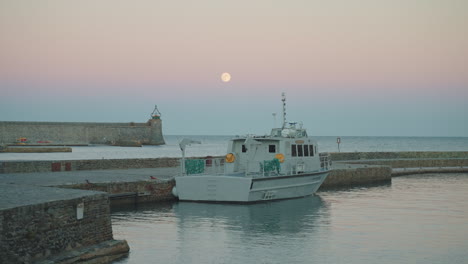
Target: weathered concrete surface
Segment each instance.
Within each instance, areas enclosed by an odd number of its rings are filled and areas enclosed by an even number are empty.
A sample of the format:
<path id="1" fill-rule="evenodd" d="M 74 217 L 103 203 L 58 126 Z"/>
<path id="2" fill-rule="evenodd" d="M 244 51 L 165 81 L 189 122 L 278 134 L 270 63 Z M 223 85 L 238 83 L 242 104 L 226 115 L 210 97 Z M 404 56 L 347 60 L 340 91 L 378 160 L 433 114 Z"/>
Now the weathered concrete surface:
<path id="1" fill-rule="evenodd" d="M 23 137 L 27 138 L 28 143 L 34 143 L 42 141 L 50 141 L 54 144 L 76 145 L 85 144 L 100 144 L 119 145 L 119 141 L 126 146 L 130 142 L 152 145 L 159 145 L 164 144 L 164 139 L 162 133 L 161 119 L 151 119 L 146 123 L 91 123 L 69 122 L 12 122 L 0 121 L 0 144 L 3 143 L 7 144 L 16 143 L 18 138 Z"/>
<path id="2" fill-rule="evenodd" d="M 22 173 L 0 174 L 0 182 L 11 184 L 25 184 L 37 186 L 47 186 L 76 189 L 102 191 L 108 193 L 111 198 L 112 204 L 135 203 L 163 201 L 176 199 L 171 192 L 175 182 L 172 178 L 179 173 L 179 168 L 174 167 L 170 168 L 158 168 L 115 170 L 75 171 L 64 172 L 26 173 Z"/>
<path id="3" fill-rule="evenodd" d="M 174 167 L 170 168 L 157 168 L 135 169 L 96 170 L 90 171 L 79 171 L 57 172 L 29 173 L 18 173 L 0 174 L 0 182 L 14 184 L 23 184 L 39 186 L 58 186 L 78 184 L 84 184 L 88 183 L 92 184 L 103 183 L 128 182 L 148 181 L 167 180 L 173 177 L 179 173 L 179 169 Z M 152 179 L 151 176 L 152 176 L 158 179 Z"/>
<path id="4" fill-rule="evenodd" d="M 26 206 L 34 205 L 70 199 L 76 199 L 89 197 L 99 195 L 107 195 L 102 192 L 92 192 L 77 190 L 70 190 L 39 186 L 33 186 L 25 184 L 11 183 L 6 182 L 1 179 L 0 188 L 1 188 L 0 197 L 0 210 L 4 210 Z"/>

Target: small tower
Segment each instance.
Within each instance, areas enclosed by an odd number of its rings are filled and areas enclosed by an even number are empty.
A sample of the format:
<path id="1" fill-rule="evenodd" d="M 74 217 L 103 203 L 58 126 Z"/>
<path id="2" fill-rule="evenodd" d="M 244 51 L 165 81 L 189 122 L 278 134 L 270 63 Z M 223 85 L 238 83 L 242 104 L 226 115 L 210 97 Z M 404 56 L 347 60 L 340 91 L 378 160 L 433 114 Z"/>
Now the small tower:
<path id="1" fill-rule="evenodd" d="M 155 107 L 152 113 L 151 114 L 151 119 L 160 119 L 161 115 L 160 111 L 158 109 L 156 104 Z"/>

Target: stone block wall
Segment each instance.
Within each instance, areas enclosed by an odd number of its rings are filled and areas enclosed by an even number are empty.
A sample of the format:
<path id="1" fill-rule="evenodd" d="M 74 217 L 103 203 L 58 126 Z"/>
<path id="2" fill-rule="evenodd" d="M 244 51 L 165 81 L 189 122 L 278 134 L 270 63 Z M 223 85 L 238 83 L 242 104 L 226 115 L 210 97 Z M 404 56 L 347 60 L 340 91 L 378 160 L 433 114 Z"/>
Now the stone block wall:
<path id="1" fill-rule="evenodd" d="M 468 159 L 468 152 L 464 151 L 449 151 L 445 152 L 423 151 L 418 152 L 417 151 L 413 152 L 350 152 L 330 153 L 332 161 L 366 160 L 379 159 L 437 159 L 435 158 L 444 159 L 463 158 Z"/>
<path id="2" fill-rule="evenodd" d="M 118 169 L 141 168 L 154 168 L 175 167 L 179 166 L 180 158 L 155 158 L 153 159 L 110 159 L 88 160 L 42 161 L 6 161 L 0 162 L 0 173 L 20 173 L 43 172 L 75 170 L 91 170 Z M 58 166 L 58 170 L 54 169 Z"/>
<path id="3" fill-rule="evenodd" d="M 73 199 L 53 201 L 37 204 L 22 206 L 0 210 L 0 263 L 30 263 L 62 252 L 66 250 L 88 246 L 112 239 L 112 231 L 109 204 L 109 200 L 107 194 L 96 194 Z M 80 220 L 77 219 L 77 212 L 76 208 L 78 203 L 84 203 L 84 217 Z"/>
<path id="4" fill-rule="evenodd" d="M 72 164 L 72 170 L 89 170 L 112 169 L 118 169 L 141 168 L 153 168 L 174 167 L 179 166 L 180 158 L 155 158 L 153 159 L 113 159 L 91 160 L 84 160 L 70 161 Z"/>
<path id="5" fill-rule="evenodd" d="M 172 190 L 175 185 L 175 180 L 173 179 L 168 181 L 154 180 L 148 181 L 126 182 L 95 183 L 89 184 L 77 184 L 60 186 L 64 188 L 99 191 L 105 192 L 109 193 L 112 198 L 112 204 L 117 203 L 139 203 L 152 202 L 167 201 L 177 199 L 172 195 Z M 112 196 L 115 194 L 120 194 L 123 196 Z"/>
<path id="6" fill-rule="evenodd" d="M 433 167 L 449 167 L 468 166 L 468 152 L 357 152 L 353 153 L 331 153 L 331 158 L 333 162 L 345 161 L 352 164 L 386 165 L 396 168 Z M 133 168 L 155 168 L 176 167 L 180 165 L 180 158 L 152 158 L 150 159 L 110 159 L 88 160 L 50 161 L 0 161 L 0 173 L 18 173 L 47 172 L 54 171 L 53 167 L 58 165 L 59 171 L 74 170 L 126 169 Z M 193 158 L 205 158 L 203 157 L 190 157 Z"/>
<path id="7" fill-rule="evenodd" d="M 145 123 L 94 123 L 72 122 L 0 122 L 0 143 L 11 144 L 15 143 L 18 138 L 23 137 L 27 138 L 28 142 L 34 144 L 40 141 L 51 141 L 52 144 L 76 145 L 89 144 L 115 144 L 133 142 L 150 145 L 161 145 L 165 143 L 162 133 L 161 119 L 151 119 Z"/>
<path id="8" fill-rule="evenodd" d="M 385 181 L 391 181 L 391 175 L 392 171 L 390 167 L 384 166 L 371 166 L 367 167 L 349 168 L 338 169 L 334 169 L 329 175 L 324 182 L 320 188 L 325 188 L 343 186 L 357 185 L 362 184 L 367 184 Z"/>
<path id="9" fill-rule="evenodd" d="M 393 168 L 411 168 L 434 167 L 464 167 L 468 166 L 468 158 L 462 159 L 464 158 L 459 158 L 455 159 L 406 159 L 384 160 L 376 160 L 354 161 L 346 161 L 346 163 L 353 164 L 363 164 L 380 165 L 384 165 L 389 166 Z"/>

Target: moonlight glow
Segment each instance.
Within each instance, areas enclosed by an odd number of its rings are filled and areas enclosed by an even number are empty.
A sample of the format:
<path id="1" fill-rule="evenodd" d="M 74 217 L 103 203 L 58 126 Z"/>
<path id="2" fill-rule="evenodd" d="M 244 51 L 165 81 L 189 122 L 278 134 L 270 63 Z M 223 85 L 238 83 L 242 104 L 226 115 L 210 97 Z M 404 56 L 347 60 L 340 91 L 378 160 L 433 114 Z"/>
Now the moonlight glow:
<path id="1" fill-rule="evenodd" d="M 231 78 L 231 75 L 228 73 L 226 72 L 222 74 L 221 77 L 222 81 L 225 82 L 229 82 Z"/>

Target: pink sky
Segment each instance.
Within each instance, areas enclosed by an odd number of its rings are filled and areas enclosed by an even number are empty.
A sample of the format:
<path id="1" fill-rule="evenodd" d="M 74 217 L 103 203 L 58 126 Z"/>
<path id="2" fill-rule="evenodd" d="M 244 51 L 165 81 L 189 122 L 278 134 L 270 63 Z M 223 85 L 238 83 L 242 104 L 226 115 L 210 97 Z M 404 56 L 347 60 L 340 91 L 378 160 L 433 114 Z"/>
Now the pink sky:
<path id="1" fill-rule="evenodd" d="M 105 98 L 110 94 L 117 100 L 124 100 L 130 96 L 143 95 L 146 99 L 169 104 L 179 100 L 209 103 L 213 98 L 226 97 L 241 98 L 247 94 L 258 96 L 267 93 L 269 101 L 284 91 L 299 98 L 318 96 L 332 104 L 336 97 L 345 96 L 347 100 L 361 100 L 362 105 L 376 98 L 386 97 L 392 100 L 408 96 L 416 99 L 429 96 L 429 101 L 420 106 L 430 108 L 436 98 L 458 104 L 461 97 L 468 98 L 468 2 L 463 0 L 427 1 L 419 0 L 303 1 L 193 1 L 188 3 L 173 1 L 58 1 L 47 0 L 39 1 L 3 0 L 0 5 L 0 103 L 15 101 L 14 107 L 21 108 L 21 98 L 24 94 L 37 95 L 47 98 L 72 96 Z M 28 118 L 2 108 L 0 120 L 16 120 Z M 220 83 L 221 72 L 231 72 L 232 82 Z M 53 119 L 58 117 L 45 113 L 41 119 Z M 468 136 L 468 127 L 456 133 Z M 466 107 L 460 105 L 462 114 L 467 114 Z"/>

